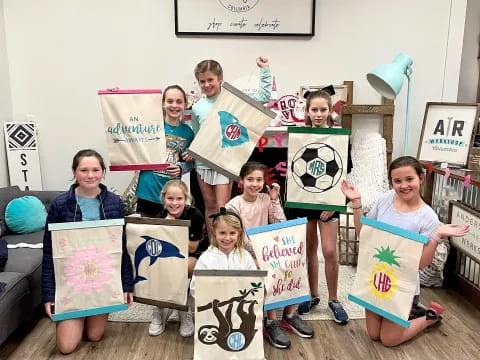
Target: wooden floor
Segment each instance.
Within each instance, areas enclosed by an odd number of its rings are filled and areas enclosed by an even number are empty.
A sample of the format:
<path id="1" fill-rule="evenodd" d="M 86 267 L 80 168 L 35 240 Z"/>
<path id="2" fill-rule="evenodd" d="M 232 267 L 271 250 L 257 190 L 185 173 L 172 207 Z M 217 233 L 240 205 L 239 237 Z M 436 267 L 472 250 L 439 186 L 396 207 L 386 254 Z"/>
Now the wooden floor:
<path id="1" fill-rule="evenodd" d="M 395 348 L 385 348 L 380 343 L 371 341 L 366 333 L 364 320 L 352 320 L 345 326 L 340 326 L 331 321 L 310 321 L 315 330 L 315 338 L 306 340 L 291 334 L 292 346 L 289 350 L 278 350 L 265 343 L 265 354 L 268 359 L 359 359 L 365 360 L 376 359 L 412 359 L 431 360 L 450 359 L 458 360 L 469 359 L 480 359 L 480 312 L 455 293 L 442 289 L 422 289 L 422 304 L 434 299 L 447 308 L 442 324 L 423 333 L 413 340 Z M 55 327 L 46 317 L 35 321 L 29 326 L 14 333 L 0 348 L 0 359 L 86 359 L 142 360 L 155 359 L 193 359 L 193 338 L 185 339 L 178 335 L 178 323 L 168 323 L 166 332 L 158 337 L 147 336 L 148 323 L 109 323 L 103 340 L 98 343 L 82 342 L 79 347 L 73 354 L 66 356 L 59 354 L 55 346 Z"/>

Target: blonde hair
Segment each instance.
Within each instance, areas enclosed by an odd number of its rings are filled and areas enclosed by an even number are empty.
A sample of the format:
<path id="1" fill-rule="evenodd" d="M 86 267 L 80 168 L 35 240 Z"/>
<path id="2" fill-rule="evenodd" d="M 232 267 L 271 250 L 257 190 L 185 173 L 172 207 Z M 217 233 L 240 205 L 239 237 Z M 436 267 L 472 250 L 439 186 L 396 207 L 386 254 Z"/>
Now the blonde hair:
<path id="1" fill-rule="evenodd" d="M 212 224 L 211 245 L 218 248 L 218 244 L 217 240 L 215 236 L 215 231 L 216 227 L 220 221 L 224 221 L 227 225 L 231 226 L 235 230 L 236 230 L 238 234 L 238 238 L 234 248 L 234 250 L 238 250 L 241 254 L 245 248 L 245 233 L 244 235 L 245 230 L 242 222 L 239 215 L 231 210 L 227 210 L 226 214 L 220 214 L 213 219 Z"/>
<path id="2" fill-rule="evenodd" d="M 178 179 L 173 179 L 175 180 L 169 180 L 164 186 L 161 192 L 161 197 L 163 201 L 165 201 L 165 197 L 168 190 L 173 187 L 177 187 L 181 189 L 185 197 L 186 202 L 187 201 L 191 198 L 190 197 L 188 189 L 186 185 L 183 181 Z"/>
<path id="3" fill-rule="evenodd" d="M 316 98 L 321 98 L 326 100 L 328 105 L 329 110 L 331 113 L 332 109 L 332 100 L 331 96 L 327 91 L 323 90 L 317 90 L 310 93 L 309 94 L 306 100 L 305 115 L 305 126 L 310 127 L 312 127 L 312 122 L 308 114 L 311 105 L 311 101 Z M 333 119 L 330 113 L 327 119 L 327 124 L 329 127 L 333 126 Z"/>

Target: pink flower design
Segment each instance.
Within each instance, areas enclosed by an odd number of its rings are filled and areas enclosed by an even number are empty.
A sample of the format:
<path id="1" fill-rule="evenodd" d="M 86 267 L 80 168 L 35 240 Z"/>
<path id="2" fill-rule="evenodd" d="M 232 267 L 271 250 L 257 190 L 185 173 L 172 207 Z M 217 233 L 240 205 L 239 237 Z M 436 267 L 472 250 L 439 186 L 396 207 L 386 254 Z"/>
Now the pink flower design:
<path id="1" fill-rule="evenodd" d="M 86 249 L 78 250 L 71 256 L 67 260 L 67 265 L 64 270 L 68 284 L 74 287 L 74 292 L 77 293 L 82 292 L 86 294 L 90 294 L 94 291 L 100 292 L 105 285 L 111 283 L 114 270 L 113 265 L 113 260 L 105 250 L 100 248 L 91 247 Z"/>
<path id="2" fill-rule="evenodd" d="M 59 239 L 59 241 L 60 247 L 64 248 L 67 244 L 67 240 L 66 239 L 62 237 L 62 238 Z"/>

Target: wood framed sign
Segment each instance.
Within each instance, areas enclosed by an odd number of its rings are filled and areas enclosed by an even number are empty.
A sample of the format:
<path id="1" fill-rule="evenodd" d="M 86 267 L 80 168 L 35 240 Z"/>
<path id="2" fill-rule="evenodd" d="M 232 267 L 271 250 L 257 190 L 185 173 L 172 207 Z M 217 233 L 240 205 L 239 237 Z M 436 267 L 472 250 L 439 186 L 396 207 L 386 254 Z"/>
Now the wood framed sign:
<path id="1" fill-rule="evenodd" d="M 175 35 L 219 35 L 264 36 L 306 36 L 310 37 L 314 36 L 315 20 L 315 0 L 298 0 L 294 1 L 286 0 L 175 0 Z"/>
<path id="2" fill-rule="evenodd" d="M 435 162 L 445 162 L 452 164 L 463 166 L 467 164 L 470 148 L 473 143 L 474 129 L 476 129 L 480 112 L 480 104 L 456 103 L 449 103 L 427 102 L 422 129 L 417 157 L 420 161 Z"/>
<path id="3" fill-rule="evenodd" d="M 17 185 L 23 190 L 42 190 L 42 184 L 37 135 L 37 125 L 33 122 L 4 122 L 4 129 L 10 185 Z"/>
<path id="4" fill-rule="evenodd" d="M 460 202 L 451 200 L 449 203 L 449 223 L 455 224 L 462 226 L 466 224 L 470 225 L 470 231 L 465 236 L 461 237 L 451 238 L 450 240 L 454 247 L 455 247 L 478 262 L 480 262 L 480 212 L 476 211 L 469 207 L 460 203 Z"/>

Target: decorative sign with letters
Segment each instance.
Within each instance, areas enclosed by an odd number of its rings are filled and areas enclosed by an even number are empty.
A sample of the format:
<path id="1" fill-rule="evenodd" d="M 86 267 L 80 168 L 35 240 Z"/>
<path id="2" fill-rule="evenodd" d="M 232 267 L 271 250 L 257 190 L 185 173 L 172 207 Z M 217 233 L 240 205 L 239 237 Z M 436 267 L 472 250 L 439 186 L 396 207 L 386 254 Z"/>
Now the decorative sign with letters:
<path id="1" fill-rule="evenodd" d="M 476 128 L 480 114 L 480 104 L 446 103 L 427 102 L 417 158 L 421 161 L 438 162 L 446 162 L 450 164 L 466 165 L 473 138 L 473 133 Z"/>
<path id="2" fill-rule="evenodd" d="M 164 170 L 168 167 L 167 160 L 167 154 L 162 105 L 162 90 L 151 90 L 99 90 L 99 94 L 102 109 L 111 171 L 148 170 Z"/>
<path id="3" fill-rule="evenodd" d="M 127 248 L 134 267 L 134 301 L 164 307 L 186 310 L 188 283 L 188 232 L 189 220 L 170 220 L 129 216 L 125 218 L 126 224 Z"/>
<path id="4" fill-rule="evenodd" d="M 260 138 L 268 126 L 271 119 L 275 117 L 275 113 L 229 84 L 224 81 L 221 92 L 195 138 L 187 151 L 194 159 L 204 163 L 213 169 L 232 179 L 237 179 L 242 165 L 247 162 Z"/>
<path id="5" fill-rule="evenodd" d="M 293 220 L 247 229 L 246 232 L 250 239 L 260 268 L 269 271 L 266 280 L 266 292 L 264 310 L 268 310 L 282 308 L 288 305 L 300 303 L 311 299 L 309 288 L 306 255 L 306 218 L 299 218 Z"/>
<path id="6" fill-rule="evenodd" d="M 470 227 L 470 231 L 462 237 L 452 237 L 450 240 L 454 246 L 470 257 L 480 262 L 480 213 L 456 201 L 450 201 L 449 205 L 450 209 L 450 214 L 449 223 L 456 224 L 460 226 L 468 224 Z"/>
<path id="7" fill-rule="evenodd" d="M 361 221 L 363 225 L 359 237 L 360 246 L 359 251 L 357 271 L 354 284 L 347 299 L 383 317 L 404 327 L 408 328 L 410 324 L 408 320 L 417 283 L 418 269 L 423 247 L 429 241 L 427 236 L 412 232 L 366 217 L 362 217 Z"/>
<path id="8" fill-rule="evenodd" d="M 32 122 L 19 123 L 15 122 L 5 122 L 4 125 L 5 140 L 9 171 L 10 185 L 17 185 L 23 190 L 42 190 L 42 184 L 38 148 L 38 142 L 36 134 L 36 124 Z"/>
<path id="9" fill-rule="evenodd" d="M 55 277 L 55 313 L 52 317 L 53 321 L 57 321 L 126 310 L 127 306 L 124 302 L 121 274 L 123 219 L 58 223 L 49 224 L 49 229 L 52 233 L 52 249 Z"/>
<path id="10" fill-rule="evenodd" d="M 175 35 L 192 35 L 196 34 L 207 35 L 222 35 L 227 34 L 231 35 L 270 36 L 314 36 L 315 0 L 184 0 L 175 0 Z"/>
<path id="11" fill-rule="evenodd" d="M 195 323 L 194 360 L 259 359 L 264 359 L 263 336 L 262 332 L 263 314 L 262 306 L 264 298 L 264 279 L 267 271 L 255 270 L 195 270 Z"/>
<path id="12" fill-rule="evenodd" d="M 348 155 L 348 146 L 350 129 L 336 128 L 321 128 L 289 127 L 288 152 L 287 200 L 286 207 L 336 211 L 346 211 L 345 198 L 340 188 L 341 182 L 346 176 Z"/>

